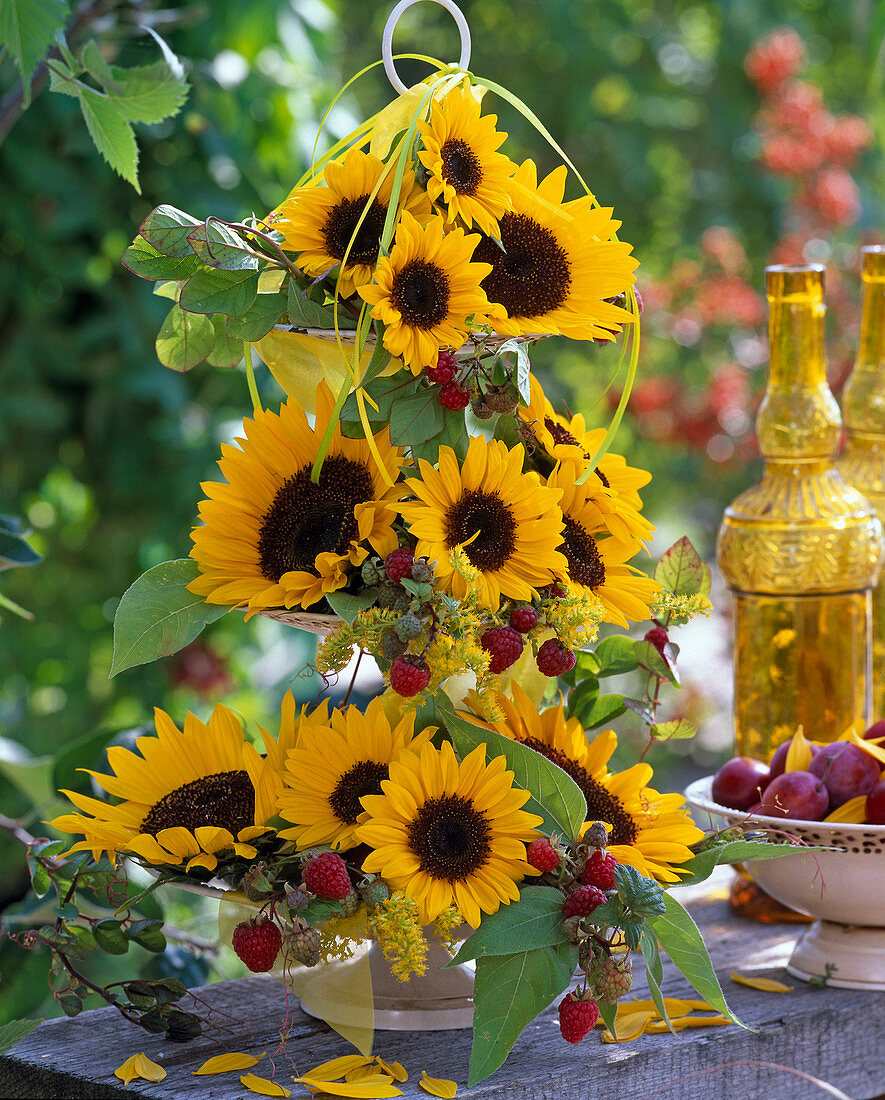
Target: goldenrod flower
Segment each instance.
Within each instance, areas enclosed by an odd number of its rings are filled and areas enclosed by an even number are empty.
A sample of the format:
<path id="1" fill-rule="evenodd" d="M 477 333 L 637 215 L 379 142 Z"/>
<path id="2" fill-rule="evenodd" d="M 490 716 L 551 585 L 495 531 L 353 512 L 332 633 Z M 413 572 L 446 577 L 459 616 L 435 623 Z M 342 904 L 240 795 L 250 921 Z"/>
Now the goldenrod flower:
<path id="1" fill-rule="evenodd" d="M 398 891 L 377 904 L 371 911 L 369 918 L 372 929 L 393 974 L 401 981 L 406 981 L 413 975 L 422 976 L 426 971 L 427 942 L 423 934 L 418 903 L 414 898 Z"/>

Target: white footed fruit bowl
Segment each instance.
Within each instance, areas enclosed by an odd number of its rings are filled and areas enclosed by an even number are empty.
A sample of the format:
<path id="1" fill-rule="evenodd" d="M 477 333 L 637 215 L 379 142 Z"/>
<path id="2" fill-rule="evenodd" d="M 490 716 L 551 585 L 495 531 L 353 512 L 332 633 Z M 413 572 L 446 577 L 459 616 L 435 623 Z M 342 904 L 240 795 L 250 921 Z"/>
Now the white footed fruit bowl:
<path id="1" fill-rule="evenodd" d="M 684 792 L 701 826 L 738 825 L 768 833 L 770 843 L 789 843 L 792 837 L 811 845 L 834 847 L 840 851 L 804 852 L 800 850 L 777 859 L 744 864 L 745 870 L 773 899 L 816 919 L 797 942 L 786 970 L 799 979 L 826 978 L 829 986 L 856 989 L 885 990 L 885 826 L 788 820 L 738 811 L 719 805 L 710 798 L 712 776 L 695 781 Z"/>

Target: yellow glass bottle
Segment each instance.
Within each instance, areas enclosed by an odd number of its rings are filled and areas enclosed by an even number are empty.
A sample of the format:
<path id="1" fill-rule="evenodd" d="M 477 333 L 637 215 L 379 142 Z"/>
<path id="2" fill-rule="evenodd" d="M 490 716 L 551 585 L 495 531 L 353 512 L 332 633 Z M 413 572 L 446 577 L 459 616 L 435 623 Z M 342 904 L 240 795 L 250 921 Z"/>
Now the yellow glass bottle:
<path id="1" fill-rule="evenodd" d="M 855 366 L 843 392 L 843 415 L 847 436 L 846 445 L 838 465 L 844 478 L 866 496 L 875 509 L 881 521 L 885 524 L 885 249 L 881 245 L 862 248 L 862 277 L 863 293 L 860 341 Z M 873 670 L 871 723 L 885 718 L 885 576 L 881 575 L 873 597 L 872 666 Z"/>
<path id="2" fill-rule="evenodd" d="M 740 495 L 726 510 L 717 545 L 720 570 L 734 597 L 735 752 L 764 760 L 802 724 L 810 740 L 836 740 L 851 722 L 868 720 L 870 685 L 871 593 L 877 582 L 884 530 L 871 505 L 835 469 L 835 455 L 841 427 L 839 409 L 826 381 L 822 265 L 766 268 L 766 289 L 769 305 L 770 371 L 768 385 L 755 425 L 765 468 L 760 482 Z"/>

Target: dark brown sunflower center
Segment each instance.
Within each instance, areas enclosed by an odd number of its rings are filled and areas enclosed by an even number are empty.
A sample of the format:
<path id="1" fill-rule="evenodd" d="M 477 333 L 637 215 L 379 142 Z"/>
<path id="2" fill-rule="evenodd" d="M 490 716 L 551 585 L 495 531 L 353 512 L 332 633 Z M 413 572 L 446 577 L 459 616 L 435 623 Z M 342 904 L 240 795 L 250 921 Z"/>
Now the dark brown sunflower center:
<path id="1" fill-rule="evenodd" d="M 463 140 L 451 139 L 444 143 L 441 149 L 442 175 L 458 194 L 473 195 L 482 180 L 482 171 L 480 162 L 471 147 Z"/>
<path id="2" fill-rule="evenodd" d="M 563 530 L 564 540 L 558 551 L 568 559 L 570 579 L 593 590 L 605 582 L 606 576 L 605 567 L 594 539 L 582 526 L 569 516 L 565 516 Z"/>
<path id="3" fill-rule="evenodd" d="M 566 301 L 571 283 L 571 266 L 566 252 L 559 244 L 554 233 L 525 214 L 505 213 L 499 221 L 502 249 L 494 239 L 484 236 L 474 252 L 473 261 L 492 264 L 493 270 L 481 283 L 490 301 L 502 304 L 511 317 L 540 317 L 556 309 Z"/>
<path id="4" fill-rule="evenodd" d="M 533 737 L 521 739 L 521 743 L 536 751 L 558 766 L 570 776 L 583 792 L 587 805 L 587 821 L 601 820 L 613 826 L 613 830 L 610 836 L 610 844 L 634 844 L 637 838 L 637 825 L 620 800 L 605 789 L 580 765 L 560 751 L 547 745 Z"/>
<path id="5" fill-rule="evenodd" d="M 509 560 L 515 548 L 517 524 L 512 513 L 496 493 L 490 493 L 480 490 L 465 490 L 458 501 L 448 509 L 445 518 L 446 541 L 449 548 L 466 543 L 464 550 L 470 562 L 481 571 L 492 571 L 500 568 Z"/>
<path id="6" fill-rule="evenodd" d="M 354 824 L 363 810 L 360 800 L 362 796 L 382 794 L 381 782 L 389 777 L 388 765 L 372 761 L 361 761 L 342 775 L 331 794 L 329 800 L 330 807 L 337 818 L 348 825 Z"/>
<path id="7" fill-rule="evenodd" d="M 318 483 L 311 481 L 311 466 L 305 466 L 282 485 L 264 516 L 259 530 L 258 551 L 261 573 L 275 583 L 287 571 L 298 570 L 316 573 L 315 560 L 318 554 L 325 552 L 344 554 L 359 532 L 353 509 L 357 504 L 374 499 L 374 489 L 370 472 L 364 464 L 339 456 L 332 456 L 325 459 Z"/>
<path id="8" fill-rule="evenodd" d="M 410 261 L 394 276 L 390 294 L 391 303 L 399 310 L 406 324 L 422 329 L 429 329 L 444 320 L 447 315 L 450 295 L 448 276 L 443 269 L 434 264 L 415 259 Z"/>
<path id="9" fill-rule="evenodd" d="M 240 830 L 255 824 L 255 792 L 246 770 L 238 770 L 209 775 L 187 783 L 166 795 L 151 807 L 141 825 L 141 832 L 156 836 L 162 829 L 184 827 L 192 832 L 197 828 L 205 826 L 226 828 L 235 838 Z"/>
<path id="10" fill-rule="evenodd" d="M 491 852 L 491 827 L 484 814 L 477 810 L 471 800 L 456 796 L 445 796 L 427 801 L 418 811 L 408 828 L 408 843 L 410 849 L 420 863 L 420 869 L 431 877 L 451 882 L 464 880 L 487 863 Z"/>
<path id="11" fill-rule="evenodd" d="M 347 252 L 347 266 L 360 264 L 372 266 L 376 264 L 387 208 L 377 201 L 373 201 L 357 230 L 357 225 L 366 206 L 369 196 L 365 195 L 352 199 L 342 198 L 330 210 L 321 230 L 327 253 L 341 262 Z"/>

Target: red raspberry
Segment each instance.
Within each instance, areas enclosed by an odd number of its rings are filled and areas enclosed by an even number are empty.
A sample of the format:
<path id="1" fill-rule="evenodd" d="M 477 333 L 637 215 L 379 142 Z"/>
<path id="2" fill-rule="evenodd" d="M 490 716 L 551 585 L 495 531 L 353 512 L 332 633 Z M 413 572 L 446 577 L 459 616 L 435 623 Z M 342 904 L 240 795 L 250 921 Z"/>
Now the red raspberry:
<path id="1" fill-rule="evenodd" d="M 526 860 L 530 865 L 543 872 L 549 872 L 554 870 L 561 864 L 561 859 L 548 838 L 538 838 L 528 845 L 526 853 Z"/>
<path id="2" fill-rule="evenodd" d="M 406 654 L 395 659 L 390 670 L 390 686 L 398 694 L 405 697 L 411 697 L 420 693 L 428 686 L 431 676 L 430 669 L 422 657 Z"/>
<path id="3" fill-rule="evenodd" d="M 662 656 L 664 656 L 664 647 L 669 641 L 668 631 L 661 627 L 654 627 L 647 632 L 644 636 L 644 640 L 651 642 Z"/>
<path id="4" fill-rule="evenodd" d="M 576 661 L 576 656 L 574 652 L 563 645 L 558 638 L 552 638 L 544 643 L 539 649 L 536 660 L 538 668 L 546 676 L 560 676 L 574 668 Z"/>
<path id="5" fill-rule="evenodd" d="M 511 627 L 515 630 L 522 634 L 526 634 L 532 631 L 536 627 L 538 620 L 538 612 L 532 607 L 519 607 L 513 609 L 510 614 L 509 621 Z"/>
<path id="6" fill-rule="evenodd" d="M 559 1012 L 560 1028 L 563 1038 L 570 1043 L 577 1043 L 583 1040 L 595 1025 L 599 1017 L 599 1010 L 597 1004 L 592 1000 L 579 999 L 574 992 L 569 992 L 559 1005 Z"/>
<path id="7" fill-rule="evenodd" d="M 502 672 L 514 664 L 523 651 L 523 642 L 519 633 L 510 626 L 498 626 L 487 630 L 480 639 L 481 646 L 492 655 L 489 668 L 490 672 L 497 674 Z"/>
<path id="8" fill-rule="evenodd" d="M 314 858 L 304 866 L 302 874 L 303 885 L 312 893 L 320 897 L 336 900 L 344 899 L 351 891 L 351 881 L 344 860 L 335 852 L 326 852 Z"/>
<path id="9" fill-rule="evenodd" d="M 469 391 L 462 389 L 454 380 L 442 385 L 439 391 L 439 402 L 442 407 L 449 411 L 458 411 L 464 409 L 470 402 L 470 395 Z"/>
<path id="10" fill-rule="evenodd" d="M 235 952 L 251 971 L 258 973 L 271 970 L 281 946 L 282 938 L 280 930 L 274 922 L 267 920 L 251 921 L 240 922 L 235 928 L 232 937 L 232 945 Z"/>
<path id="11" fill-rule="evenodd" d="M 563 907 L 563 915 L 565 919 L 575 916 L 588 916 L 599 906 L 607 901 L 606 895 L 594 885 L 582 885 L 572 892 L 565 900 Z"/>
<path id="12" fill-rule="evenodd" d="M 592 886 L 602 890 L 609 890 L 614 888 L 614 868 L 618 865 L 618 861 L 610 854 L 600 850 L 596 850 L 591 855 L 588 860 L 581 880 L 583 884 Z"/>
<path id="13" fill-rule="evenodd" d="M 457 360 L 451 353 L 444 351 L 440 351 L 436 367 L 426 366 L 425 372 L 432 383 L 437 384 L 444 385 L 451 382 L 455 378 L 457 367 Z"/>
<path id="14" fill-rule="evenodd" d="M 392 583 L 397 584 L 404 578 L 411 579 L 414 560 L 413 550 L 409 547 L 401 547 L 387 555 L 384 566 L 388 578 Z"/>

